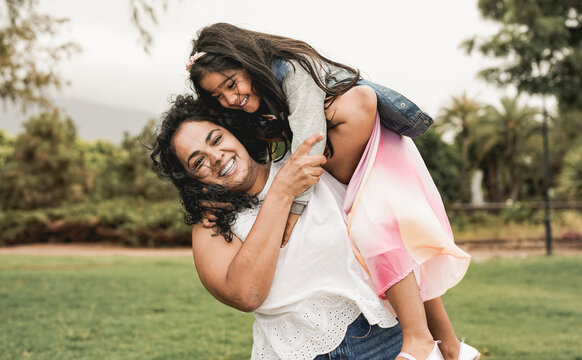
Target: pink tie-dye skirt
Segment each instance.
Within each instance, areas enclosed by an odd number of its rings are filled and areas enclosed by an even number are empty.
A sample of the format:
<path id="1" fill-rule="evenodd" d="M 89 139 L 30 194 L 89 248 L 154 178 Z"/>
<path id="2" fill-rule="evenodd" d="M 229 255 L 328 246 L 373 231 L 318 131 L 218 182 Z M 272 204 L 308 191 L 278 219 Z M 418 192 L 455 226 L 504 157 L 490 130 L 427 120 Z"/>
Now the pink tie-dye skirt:
<path id="1" fill-rule="evenodd" d="M 350 240 L 354 253 L 373 281 L 379 296 L 385 300 L 384 292 L 414 270 L 423 301 L 439 297 L 463 278 L 470 263 L 470 255 L 455 245 L 452 231 L 439 193 L 414 143 L 410 138 L 401 136 L 381 126 L 376 114 L 376 124 L 363 156 L 348 186 L 343 206 Z"/>

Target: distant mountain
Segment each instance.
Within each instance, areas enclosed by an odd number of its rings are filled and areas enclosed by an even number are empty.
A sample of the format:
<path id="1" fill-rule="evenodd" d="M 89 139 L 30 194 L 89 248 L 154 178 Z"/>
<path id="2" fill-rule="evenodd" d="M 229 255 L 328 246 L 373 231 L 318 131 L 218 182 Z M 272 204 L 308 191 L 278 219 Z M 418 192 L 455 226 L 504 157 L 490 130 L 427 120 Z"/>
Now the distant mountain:
<path id="1" fill-rule="evenodd" d="M 77 127 L 79 137 L 84 140 L 95 140 L 99 139 L 108 140 L 114 143 L 120 143 L 123 138 L 124 131 L 134 135 L 138 134 L 149 120 L 153 118 L 158 119 L 159 115 L 154 114 L 141 110 L 123 108 L 111 106 L 89 101 L 69 98 L 58 98 L 55 102 L 59 107 L 65 110 L 65 114 L 73 120 Z M 13 136 L 23 131 L 22 123 L 32 116 L 39 114 L 36 110 L 29 111 L 25 114 L 20 113 L 15 106 L 2 104 L 0 107 L 0 128 Z"/>

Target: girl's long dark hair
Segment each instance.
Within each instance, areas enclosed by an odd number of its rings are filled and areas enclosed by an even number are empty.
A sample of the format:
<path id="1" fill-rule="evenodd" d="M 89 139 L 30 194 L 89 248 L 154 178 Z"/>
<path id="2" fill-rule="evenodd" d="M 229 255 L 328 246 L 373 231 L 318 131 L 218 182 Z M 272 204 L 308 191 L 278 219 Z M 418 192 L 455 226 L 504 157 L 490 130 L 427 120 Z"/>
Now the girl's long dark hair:
<path id="1" fill-rule="evenodd" d="M 326 102 L 327 106 L 333 102 L 336 97 L 344 93 L 354 86 L 359 78 L 359 71 L 346 65 L 335 62 L 323 56 L 305 42 L 285 37 L 246 30 L 227 23 L 217 23 L 199 30 L 198 38 L 193 40 L 191 56 L 202 51 L 207 53 L 198 58 L 194 65 L 189 68 L 189 78 L 192 88 L 209 107 L 216 109 L 221 107 L 217 100 L 202 88 L 199 83 L 201 76 L 208 72 L 220 72 L 231 69 L 243 69 L 251 76 L 253 88 L 261 95 L 261 106 L 257 112 L 264 115 L 272 115 L 284 121 L 279 127 L 281 132 L 280 137 L 291 139 L 292 135 L 287 120 L 289 111 L 284 94 L 273 73 L 270 66 L 273 59 L 278 58 L 285 60 L 296 60 L 311 75 L 315 82 L 327 95 Z M 327 63 L 346 70 L 354 74 L 354 78 L 350 81 L 342 82 L 329 88 L 320 77 L 314 67 L 313 62 L 320 63 Z"/>
<path id="2" fill-rule="evenodd" d="M 163 180 L 170 180 L 178 190 L 182 206 L 185 210 L 185 220 L 188 225 L 196 224 L 201 222 L 205 212 L 213 213 L 218 219 L 216 223 L 216 232 L 222 235 L 228 241 L 232 240 L 231 226 L 235 223 L 236 213 L 259 203 L 257 198 L 242 192 L 234 192 L 221 186 L 204 184 L 189 175 L 177 158 L 172 142 L 177 131 L 183 123 L 191 121 L 209 121 L 226 128 L 243 144 L 255 161 L 265 164 L 269 150 L 269 143 L 259 139 L 254 135 L 252 128 L 244 128 L 237 119 L 232 118 L 230 114 L 222 112 L 212 112 L 191 95 L 179 95 L 174 100 L 171 107 L 163 116 L 150 149 L 151 150 L 152 170 Z M 225 208 L 211 205 L 212 202 L 230 203 L 233 207 Z"/>

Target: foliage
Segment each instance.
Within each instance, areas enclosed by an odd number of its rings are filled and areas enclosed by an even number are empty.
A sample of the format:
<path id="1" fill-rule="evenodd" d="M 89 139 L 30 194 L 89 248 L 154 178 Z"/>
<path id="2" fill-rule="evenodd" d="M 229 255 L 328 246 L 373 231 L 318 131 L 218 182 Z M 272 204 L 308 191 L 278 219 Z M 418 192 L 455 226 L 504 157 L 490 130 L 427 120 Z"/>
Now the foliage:
<path id="1" fill-rule="evenodd" d="M 145 52 L 149 53 L 153 40 L 151 33 L 144 24 L 144 21 L 150 20 L 154 25 L 157 24 L 157 19 L 155 7 L 161 6 L 164 12 L 167 8 L 167 0 L 160 1 L 152 0 L 129 0 L 129 3 L 132 17 L 131 19 L 139 33 L 141 43 Z"/>
<path id="2" fill-rule="evenodd" d="M 578 0 L 480 0 L 478 4 L 479 9 L 484 18 L 500 23 L 502 27 L 498 33 L 487 39 L 474 37 L 465 41 L 462 45 L 469 53 L 475 49 L 487 56 L 503 59 L 504 64 L 482 70 L 480 74 L 487 80 L 502 85 L 513 84 L 517 86 L 518 91 L 533 94 L 550 94 L 556 96 L 561 107 L 574 107 L 582 110 L 582 93 L 579 88 L 582 81 L 582 3 Z"/>
<path id="3" fill-rule="evenodd" d="M 130 246 L 147 246 L 151 247 L 168 246 L 188 246 L 190 242 L 190 228 L 184 224 L 184 218 L 177 201 L 166 201 L 160 202 L 141 200 L 129 197 L 97 202 L 86 201 L 78 204 L 52 208 L 29 210 L 12 210 L 0 211 L 0 245 L 46 242 L 108 242 Z"/>
<path id="4" fill-rule="evenodd" d="M 39 14 L 35 11 L 35 0 L 4 0 L 6 12 L 0 11 L 0 22 L 8 25 L 0 28 L 0 100 L 8 101 L 21 104 L 23 110 L 31 104 L 35 104 L 47 107 L 53 106 L 48 93 L 53 89 L 60 90 L 66 83 L 57 71 L 57 64 L 65 58 L 80 50 L 79 44 L 69 41 L 58 41 L 60 28 L 67 20 L 53 17 L 49 15 Z"/>
<path id="5" fill-rule="evenodd" d="M 0 244 L 55 241 L 60 242 L 110 241 L 133 246 L 186 245 L 190 242 L 189 230 L 179 209 L 178 195 L 170 183 L 160 181 L 150 169 L 148 153 L 142 142 L 153 135 L 153 122 L 149 123 L 138 136 L 126 135 L 120 147 L 104 141 L 85 143 L 78 141 L 72 119 L 61 120 L 58 111 L 32 118 L 24 124 L 25 131 L 13 140 L 0 131 L 0 161 L 5 163 L 0 174 Z"/>
<path id="6" fill-rule="evenodd" d="M 568 200 L 582 198 L 582 143 L 569 151 L 565 159 L 563 169 L 559 177 L 559 183 L 558 192 L 560 196 Z"/>
<path id="7" fill-rule="evenodd" d="M 500 241 L 504 242 L 527 241 L 544 241 L 545 231 L 544 220 L 545 216 L 543 208 L 534 210 L 530 203 L 514 203 L 497 212 L 481 210 L 477 211 L 466 211 L 447 209 L 455 237 L 456 242 L 462 244 L 466 242 Z M 555 241 L 582 239 L 582 215 L 579 210 L 566 210 L 552 209 L 551 216 L 553 237 Z"/>
<path id="8" fill-rule="evenodd" d="M 50 96 L 52 90 L 60 91 L 67 83 L 58 71 L 58 63 L 81 50 L 80 44 L 71 41 L 62 39 L 61 28 L 70 19 L 54 17 L 48 14 L 40 14 L 37 10 L 37 0 L 0 0 L 0 24 L 7 24 L 0 28 L 0 101 L 9 101 L 16 104 L 20 104 L 23 111 L 30 105 L 39 105 L 47 110 L 55 107 Z M 129 8 L 131 15 L 131 21 L 139 33 L 139 38 L 147 54 L 152 44 L 151 31 L 147 29 L 146 23 L 150 22 L 155 25 L 157 21 L 156 12 L 166 9 L 167 1 L 141 0 L 129 0 Z"/>
<path id="9" fill-rule="evenodd" d="M 471 156 L 484 172 L 488 199 L 492 201 L 504 201 L 508 199 L 518 200 L 522 197 L 523 174 L 532 174 L 528 171 L 534 163 L 534 154 L 540 154 L 540 148 L 531 140 L 540 134 L 539 125 L 535 118 L 538 113 L 535 109 L 520 105 L 518 97 L 501 99 L 501 109 L 493 106 L 487 106 L 484 113 L 479 122 L 478 130 L 472 134 L 471 146 L 472 146 Z"/>
<path id="10" fill-rule="evenodd" d="M 562 109 L 556 117 L 549 117 L 550 125 L 549 137 L 550 151 L 550 169 L 553 176 L 552 181 L 552 186 L 558 186 L 559 178 L 564 166 L 564 161 L 568 153 L 582 144 L 582 111 L 569 111 Z"/>
<path id="11" fill-rule="evenodd" d="M 75 125 L 71 119 L 61 120 L 58 112 L 40 114 L 24 123 L 25 132 L 17 137 L 15 141 L 13 154 L 0 174 L 0 198 L 5 209 L 31 209 L 40 207 L 57 206 L 66 201 L 78 201 L 82 199 L 88 186 L 83 152 L 79 149 Z"/>
<path id="12" fill-rule="evenodd" d="M 0 129 L 0 169 L 4 168 L 8 160 L 13 153 L 14 139 L 7 135 L 4 131 Z"/>
<path id="13" fill-rule="evenodd" d="M 469 150 L 473 132 L 479 124 L 479 120 L 482 115 L 482 105 L 475 100 L 470 98 L 464 93 L 460 96 L 451 98 L 450 104 L 446 107 L 441 108 L 440 113 L 437 119 L 438 122 L 436 127 L 439 132 L 444 133 L 451 131 L 456 134 L 455 139 L 460 148 L 462 165 L 460 174 L 461 184 L 458 189 L 456 200 L 466 202 L 470 201 L 470 178 L 469 174 L 472 169 L 471 162 L 469 158 Z"/>
<path id="14" fill-rule="evenodd" d="M 139 135 L 132 136 L 125 132 L 121 146 L 117 148 L 103 141 L 85 145 L 89 156 L 88 160 L 95 178 L 94 189 L 91 195 L 94 200 L 107 199 L 122 196 L 130 196 L 153 200 L 164 200 L 173 199 L 178 201 L 177 191 L 170 183 L 160 181 L 151 170 L 151 161 L 148 157 L 149 153 L 146 147 L 152 141 L 155 122 L 150 120 Z"/>
<path id="15" fill-rule="evenodd" d="M 446 204 L 452 202 L 457 199 L 460 182 L 459 176 L 461 169 L 461 158 L 452 145 L 447 144 L 443 141 L 438 133 L 430 131 L 415 140 L 415 142 L 443 199 Z"/>

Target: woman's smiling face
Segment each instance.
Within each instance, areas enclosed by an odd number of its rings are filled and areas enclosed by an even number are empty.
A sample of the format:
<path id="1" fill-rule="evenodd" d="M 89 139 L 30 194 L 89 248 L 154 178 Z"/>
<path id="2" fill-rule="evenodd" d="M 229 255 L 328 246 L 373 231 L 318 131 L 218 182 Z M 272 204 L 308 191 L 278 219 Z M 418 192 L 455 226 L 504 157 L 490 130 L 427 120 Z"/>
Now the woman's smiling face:
<path id="1" fill-rule="evenodd" d="M 220 72 L 207 72 L 203 74 L 199 80 L 200 86 L 209 93 L 225 108 L 244 111 L 248 113 L 254 113 L 259 109 L 261 98 L 259 94 L 253 89 L 251 79 L 248 73 L 243 69 L 231 69 Z"/>
<path id="2" fill-rule="evenodd" d="M 254 187 L 259 166 L 249 155 L 244 146 L 226 129 L 208 121 L 186 121 L 178 129 L 172 141 L 177 158 L 185 169 L 195 178 L 203 183 L 211 185 L 219 185 L 235 191 L 243 191 L 251 194 L 255 193 Z"/>

